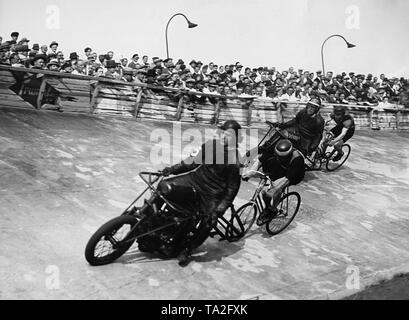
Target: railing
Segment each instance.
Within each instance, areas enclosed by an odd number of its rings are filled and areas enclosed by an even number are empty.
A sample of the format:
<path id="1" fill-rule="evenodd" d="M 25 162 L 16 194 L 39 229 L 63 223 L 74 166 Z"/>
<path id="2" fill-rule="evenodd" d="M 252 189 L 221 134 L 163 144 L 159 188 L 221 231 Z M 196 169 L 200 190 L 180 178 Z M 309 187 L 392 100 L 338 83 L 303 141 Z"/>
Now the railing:
<path id="1" fill-rule="evenodd" d="M 198 92 L 167 87 L 163 87 L 142 83 L 129 83 L 113 79 L 60 73 L 44 70 L 17 68 L 4 65 L 0 65 L 0 106 L 46 110 L 58 110 L 64 112 L 71 112 L 139 118 L 161 119 L 167 121 L 173 121 L 194 122 L 208 124 L 216 124 L 229 119 L 234 119 L 246 126 L 264 126 L 265 120 L 274 121 L 284 121 L 290 119 L 301 109 L 305 106 L 306 102 L 297 102 L 277 101 L 255 97 L 240 97 Z M 374 106 L 351 105 L 346 105 L 354 117 L 358 128 L 370 128 L 374 122 L 378 122 L 379 127 L 383 129 L 409 129 L 409 109 L 404 109 L 399 106 L 384 109 L 384 111 L 374 112 Z M 324 103 L 321 112 L 326 117 L 332 110 L 333 104 Z"/>

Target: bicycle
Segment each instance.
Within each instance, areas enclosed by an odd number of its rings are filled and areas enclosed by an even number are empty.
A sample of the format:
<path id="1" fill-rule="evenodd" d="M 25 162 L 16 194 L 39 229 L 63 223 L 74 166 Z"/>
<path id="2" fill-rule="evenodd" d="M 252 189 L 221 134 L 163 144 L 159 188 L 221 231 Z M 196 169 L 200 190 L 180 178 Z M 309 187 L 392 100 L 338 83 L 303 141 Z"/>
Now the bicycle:
<path id="1" fill-rule="evenodd" d="M 283 191 L 276 206 L 277 211 L 271 219 L 265 223 L 267 232 L 271 235 L 277 235 L 289 226 L 294 219 L 299 210 L 301 202 L 301 197 L 299 193 L 294 191 L 289 191 L 288 185 Z M 261 192 L 264 188 L 272 185 L 271 179 L 265 174 L 259 171 L 254 171 L 260 180 L 258 185 L 250 201 L 239 208 L 237 212 L 239 219 L 246 227 L 246 233 L 249 231 L 256 220 L 265 209 L 265 204 Z M 264 223 L 262 224 L 257 225 L 261 227 Z"/>
<path id="2" fill-rule="evenodd" d="M 105 265 L 114 261 L 124 254 L 136 241 L 141 252 L 156 252 L 167 257 L 176 257 L 180 250 L 180 241 L 198 226 L 201 220 L 199 213 L 195 211 L 197 196 L 194 189 L 187 199 L 192 199 L 188 205 L 181 206 L 168 200 L 159 193 L 155 186 L 163 180 L 164 176 L 159 172 L 140 172 L 139 176 L 148 185 L 124 211 L 121 215 L 110 220 L 100 227 L 90 238 L 85 249 L 85 257 L 89 264 L 93 266 Z M 243 237 L 249 228 L 243 223 L 232 205 L 230 216 L 223 216 L 218 219 L 218 224 L 214 229 L 216 233 L 221 236 L 222 240 L 236 241 Z M 144 199 L 144 204 L 140 207 L 136 206 L 137 201 L 149 190 L 153 191 L 149 200 Z"/>
<path id="3" fill-rule="evenodd" d="M 325 161 L 325 166 L 327 170 L 331 172 L 336 170 L 342 166 L 347 160 L 351 152 L 351 146 L 344 143 L 341 147 L 343 154 L 342 158 L 337 161 L 332 160 L 337 156 L 338 152 L 333 147 L 329 146 L 329 142 L 334 138 L 334 134 L 326 127 L 324 130 L 324 137 L 317 149 L 312 157 L 304 157 L 310 163 L 306 165 L 306 169 L 310 171 L 321 170 L 323 164 Z M 329 147 L 331 150 L 327 151 Z"/>
<path id="4" fill-rule="evenodd" d="M 338 153 L 334 148 L 329 146 L 329 142 L 333 137 L 332 133 L 328 128 L 324 128 L 324 138 L 312 157 L 305 155 L 301 152 L 305 160 L 305 167 L 307 171 L 314 171 L 321 170 L 324 162 L 325 162 L 325 166 L 328 171 L 334 171 L 342 166 L 348 158 L 351 152 L 351 146 L 348 144 L 343 144 L 341 148 L 344 154 L 342 158 L 338 161 L 333 161 L 333 159 Z M 300 137 L 290 131 L 277 129 L 275 124 L 269 121 L 266 121 L 270 128 L 258 144 L 257 149 L 261 147 L 266 149 L 271 148 L 281 139 L 289 139 L 293 144 L 296 149 L 300 139 Z M 250 150 L 245 155 L 250 156 Z M 248 161 L 247 166 L 249 165 L 250 161 Z M 328 125 L 329 121 L 325 124 Z M 266 142 L 262 144 L 265 140 Z"/>

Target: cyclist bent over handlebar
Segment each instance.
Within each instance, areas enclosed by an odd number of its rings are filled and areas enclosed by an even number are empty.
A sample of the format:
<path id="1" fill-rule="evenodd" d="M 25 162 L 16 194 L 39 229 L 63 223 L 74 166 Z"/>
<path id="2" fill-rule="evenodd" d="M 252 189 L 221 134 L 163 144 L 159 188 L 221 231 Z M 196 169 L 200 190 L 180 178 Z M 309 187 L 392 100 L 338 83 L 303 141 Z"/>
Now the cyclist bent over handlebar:
<path id="1" fill-rule="evenodd" d="M 304 158 L 298 150 L 294 149 L 291 142 L 287 139 L 281 139 L 276 145 L 266 149 L 262 149 L 258 158 L 249 170 L 243 174 L 243 179 L 245 180 L 253 176 L 256 171 L 261 167 L 273 182 L 269 189 L 267 191 L 263 190 L 263 198 L 267 208 L 260 214 L 257 224 L 260 225 L 269 221 L 273 218 L 277 211 L 276 206 L 284 189 L 285 188 L 290 185 L 295 185 L 301 182 L 304 178 L 305 171 Z"/>
<path id="2" fill-rule="evenodd" d="M 335 147 L 333 148 L 337 151 L 337 155 L 333 159 L 333 161 L 338 161 L 343 157 L 342 145 L 347 141 L 353 136 L 355 131 L 355 127 L 354 120 L 352 116 L 346 113 L 345 107 L 341 106 L 335 106 L 333 113 L 329 116 L 336 122 L 336 126 L 330 130 L 334 137 L 329 143 L 329 145 Z"/>

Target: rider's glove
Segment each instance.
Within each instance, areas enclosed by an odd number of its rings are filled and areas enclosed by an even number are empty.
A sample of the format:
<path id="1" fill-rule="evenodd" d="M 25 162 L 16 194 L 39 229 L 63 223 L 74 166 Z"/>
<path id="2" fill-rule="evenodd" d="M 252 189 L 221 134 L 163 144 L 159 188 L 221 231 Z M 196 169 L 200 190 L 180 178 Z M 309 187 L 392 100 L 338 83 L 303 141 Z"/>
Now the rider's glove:
<path id="1" fill-rule="evenodd" d="M 173 173 L 173 171 L 171 167 L 165 167 L 161 172 L 161 174 L 165 177 L 166 177 Z"/>
<path id="2" fill-rule="evenodd" d="M 285 128 L 285 124 L 283 123 L 277 123 L 277 127 L 280 129 L 284 129 Z"/>
<path id="3" fill-rule="evenodd" d="M 223 214 L 224 214 L 226 210 L 222 210 L 216 209 L 214 213 L 211 215 L 210 220 L 211 225 L 214 226 L 216 225 L 219 217 L 223 216 Z"/>

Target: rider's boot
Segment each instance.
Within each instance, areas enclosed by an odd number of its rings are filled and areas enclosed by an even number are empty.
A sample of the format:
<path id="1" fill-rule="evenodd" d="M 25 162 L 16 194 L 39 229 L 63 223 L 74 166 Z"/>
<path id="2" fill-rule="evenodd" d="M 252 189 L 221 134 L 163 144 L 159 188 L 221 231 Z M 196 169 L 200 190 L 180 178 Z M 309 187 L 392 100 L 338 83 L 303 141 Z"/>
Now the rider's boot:
<path id="1" fill-rule="evenodd" d="M 269 206 L 264 209 L 264 210 L 259 216 L 257 220 L 257 225 L 261 226 L 262 225 L 266 223 L 271 221 L 277 214 L 278 212 L 277 208 L 270 206 Z"/>
<path id="2" fill-rule="evenodd" d="M 263 225 L 265 223 L 269 220 L 267 217 L 268 210 L 266 210 L 270 207 L 272 198 L 269 196 L 268 196 L 266 192 L 264 192 L 262 193 L 264 204 L 265 202 L 265 209 L 262 211 L 257 219 L 256 224 L 259 226 Z"/>
<path id="3" fill-rule="evenodd" d="M 179 262 L 178 261 L 179 266 L 184 267 L 185 267 L 190 263 L 192 259 L 191 257 L 191 253 L 189 249 L 185 249 L 179 254 L 178 258 Z"/>
<path id="4" fill-rule="evenodd" d="M 337 155 L 331 160 L 335 162 L 340 160 L 344 154 L 345 153 L 341 151 L 337 151 Z"/>

